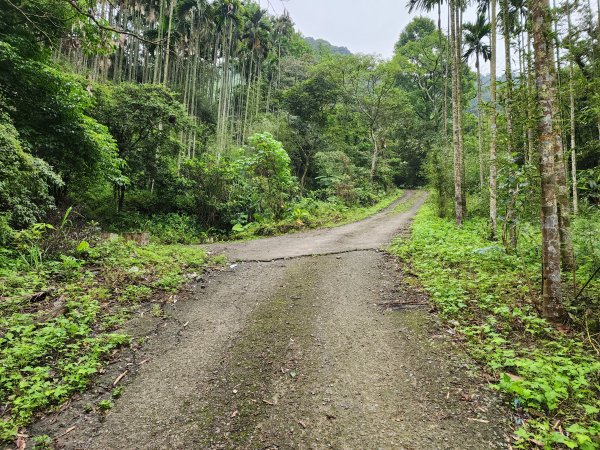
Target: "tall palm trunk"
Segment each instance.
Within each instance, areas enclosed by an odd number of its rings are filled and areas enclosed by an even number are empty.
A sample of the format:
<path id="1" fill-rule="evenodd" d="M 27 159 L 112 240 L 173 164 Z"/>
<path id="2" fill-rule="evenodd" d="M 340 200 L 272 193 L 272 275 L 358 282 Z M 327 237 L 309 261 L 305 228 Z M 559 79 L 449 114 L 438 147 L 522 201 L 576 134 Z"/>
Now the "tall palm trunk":
<path id="1" fill-rule="evenodd" d="M 570 108 L 570 139 L 571 161 L 571 175 L 572 191 L 573 213 L 578 215 L 578 198 L 577 175 L 576 139 L 575 105 L 574 84 L 574 69 L 572 59 L 569 60 L 569 86 Z M 570 0 L 567 0 L 566 4 L 567 10 L 568 32 L 568 40 L 571 51 L 572 49 L 572 34 L 571 9 Z"/>
<path id="2" fill-rule="evenodd" d="M 513 89 L 512 67 L 511 54 L 511 25 L 510 21 L 508 0 L 500 0 L 500 3 L 502 11 L 505 65 L 505 74 L 506 84 L 504 108 L 505 110 L 508 156 L 512 155 L 515 150 L 515 139 L 513 125 L 512 107 Z M 515 218 L 516 213 L 515 208 L 516 202 L 519 192 L 518 186 L 515 186 L 510 193 L 511 197 L 508 203 L 503 229 L 503 240 L 506 250 L 513 250 L 516 246 L 517 238 L 517 234 Z M 514 171 L 509 168 L 511 179 L 514 175 Z"/>
<path id="3" fill-rule="evenodd" d="M 251 96 L 250 98 L 252 83 L 253 69 L 254 57 L 254 53 L 252 50 L 251 55 L 250 64 L 250 68 L 248 74 L 247 91 L 245 107 L 243 126 L 242 140 L 245 140 L 246 136 L 248 121 L 249 108 L 250 104 Z"/>
<path id="4" fill-rule="evenodd" d="M 461 112 L 460 89 L 460 47 L 458 35 L 460 31 L 459 26 L 459 16 L 460 8 L 457 1 L 453 0 L 450 8 L 451 18 L 452 52 L 453 57 L 452 72 L 452 97 L 453 119 L 453 139 L 454 155 L 453 159 L 454 167 L 454 181 L 455 217 L 457 225 L 461 226 L 464 220 L 464 201 L 463 171 L 462 164 L 463 160 L 461 144 L 461 123 L 460 118 Z"/>
<path id="5" fill-rule="evenodd" d="M 482 96 L 480 62 L 479 55 L 477 51 L 476 56 L 477 87 L 477 104 L 478 126 L 478 146 L 479 166 L 479 170 L 480 188 L 483 192 L 484 186 L 484 169 L 483 146 L 484 145 L 483 138 Z"/>
<path id="6" fill-rule="evenodd" d="M 373 180 L 375 173 L 378 155 L 378 149 L 377 140 L 373 129 L 372 128 L 370 133 L 373 147 L 371 162 L 370 177 L 371 181 Z"/>
<path id="7" fill-rule="evenodd" d="M 170 0 L 169 14 L 169 18 L 167 32 L 167 41 L 165 57 L 163 79 L 163 84 L 166 84 L 168 81 L 169 65 L 170 57 L 170 49 L 171 39 L 173 11 L 175 3 L 175 0 Z"/>
<path id="8" fill-rule="evenodd" d="M 562 72 L 561 67 L 560 44 L 560 36 L 558 26 L 558 18 L 554 17 L 553 23 L 554 27 L 554 36 L 555 58 L 556 68 L 555 72 L 557 81 L 557 90 L 558 102 L 556 106 L 558 113 L 558 122 L 562 128 L 564 122 L 563 118 L 562 101 L 561 97 L 562 95 Z M 563 151 L 562 149 L 567 146 L 566 141 L 562 140 L 564 135 L 561 132 L 561 139 L 562 145 L 561 152 Z M 552 6 L 553 10 L 557 10 L 556 0 L 552 0 Z M 565 173 L 566 175 L 566 168 Z"/>
<path id="9" fill-rule="evenodd" d="M 444 73 L 444 113 L 443 117 L 444 123 L 444 148 L 449 147 L 448 126 L 448 84 L 449 78 L 450 58 L 450 54 L 452 46 L 450 41 L 451 37 L 450 28 L 450 10 L 451 6 L 448 2 L 448 23 L 447 23 L 449 31 L 446 41 L 446 53 Z"/>
<path id="10" fill-rule="evenodd" d="M 514 150 L 513 118 L 512 113 L 513 82 L 512 75 L 511 46 L 509 7 L 508 0 L 501 0 L 502 15 L 503 21 L 503 31 L 505 54 L 505 71 L 506 85 L 505 112 L 507 132 L 508 150 L 510 155 Z"/>
<path id="11" fill-rule="evenodd" d="M 534 128 L 533 124 L 535 119 L 535 112 L 532 107 L 534 96 L 535 85 L 532 55 L 533 54 L 532 47 L 532 36 L 531 32 L 528 32 L 527 44 L 528 48 L 527 61 L 528 66 L 527 73 L 527 117 L 528 121 L 527 126 L 527 132 L 529 155 L 529 164 L 534 164 L 534 158 L 536 154 L 534 151 Z"/>
<path id="12" fill-rule="evenodd" d="M 443 38 L 441 16 L 441 1 L 437 1 L 437 16 L 438 14 L 437 22 L 438 40 L 438 44 L 440 52 L 442 51 L 443 47 Z M 442 115 L 443 126 L 446 127 L 447 117 L 447 97 L 445 92 Z M 439 114 L 436 107 L 435 113 L 437 117 L 436 122 L 439 130 Z M 445 63 L 447 66 L 448 62 L 446 58 Z M 446 84 L 447 79 L 443 80 Z"/>
<path id="13" fill-rule="evenodd" d="M 232 35 L 232 24 L 230 20 L 228 26 L 227 38 L 223 43 L 223 55 L 222 78 L 218 111 L 217 130 L 217 143 L 218 151 L 220 152 L 224 151 L 226 135 L 228 115 L 227 108 L 229 93 L 229 86 L 230 82 L 229 78 L 230 74 L 230 54 Z"/>
<path id="14" fill-rule="evenodd" d="M 458 20 L 457 27 L 457 56 L 456 54 L 458 72 L 457 87 L 458 109 L 459 137 L 460 161 L 460 174 L 462 191 L 461 195 L 462 205 L 462 212 L 463 218 L 466 216 L 467 212 L 465 185 L 465 163 L 464 144 L 463 121 L 462 87 L 462 47 L 463 25 L 463 7 L 464 3 L 459 2 L 459 7 L 457 15 Z"/>
<path id="15" fill-rule="evenodd" d="M 261 66 L 262 68 L 262 63 L 260 55 L 258 56 L 257 67 L 257 82 L 256 86 L 255 107 L 255 113 L 254 117 L 257 117 L 259 113 L 261 95 L 262 73 Z"/>
<path id="16" fill-rule="evenodd" d="M 561 258 L 564 271 L 574 270 L 575 262 L 574 249 L 570 231 L 571 212 L 565 155 L 564 150 L 563 137 L 561 132 L 562 116 L 560 105 L 560 55 L 558 45 L 558 29 L 556 21 L 554 21 L 554 42 L 549 42 L 556 45 L 556 67 L 553 65 L 551 73 L 556 87 L 556 101 L 552 103 L 554 119 L 555 137 L 555 148 L 556 161 L 555 165 L 557 189 L 556 193 L 558 205 L 559 224 L 561 247 Z M 575 275 L 573 272 L 573 278 L 575 281 Z M 557 0 L 553 0 L 554 5 Z"/>
<path id="17" fill-rule="evenodd" d="M 552 320 L 559 320 L 563 313 L 562 301 L 560 235 L 558 223 L 557 185 L 555 165 L 556 161 L 556 141 L 560 140 L 555 123 L 557 119 L 555 115 L 557 96 L 555 78 L 553 74 L 554 67 L 550 25 L 550 9 L 548 0 L 530 0 L 532 13 L 537 92 L 539 109 L 539 142 L 541 185 L 542 239 L 543 277 L 542 315 Z"/>
<path id="18" fill-rule="evenodd" d="M 161 70 L 160 72 L 161 62 L 161 53 L 163 33 L 162 28 L 160 25 L 163 14 L 164 4 L 164 0 L 160 0 L 159 9 L 159 14 L 156 22 L 158 30 L 158 39 L 159 43 L 155 49 L 155 58 L 154 65 L 153 81 L 156 85 L 160 83 L 160 78 Z"/>
<path id="19" fill-rule="evenodd" d="M 491 236 L 493 240 L 497 239 L 497 131 L 496 76 L 496 50 L 497 33 L 496 0 L 491 0 L 491 47 L 490 70 L 490 91 L 491 105 L 489 118 L 490 122 L 490 133 L 491 137 L 490 148 L 490 178 L 489 182 L 490 200 L 489 208 Z"/>

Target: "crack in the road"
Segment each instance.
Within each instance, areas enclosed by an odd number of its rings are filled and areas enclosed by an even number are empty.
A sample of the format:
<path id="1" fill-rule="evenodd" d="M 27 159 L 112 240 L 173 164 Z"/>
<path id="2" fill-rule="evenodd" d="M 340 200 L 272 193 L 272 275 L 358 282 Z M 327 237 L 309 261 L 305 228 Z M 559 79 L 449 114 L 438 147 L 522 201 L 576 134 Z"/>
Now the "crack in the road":
<path id="1" fill-rule="evenodd" d="M 299 255 L 280 257 L 269 259 L 237 259 L 232 262 L 237 264 L 258 263 L 266 263 L 282 261 L 290 261 L 305 258 L 313 258 L 323 256 L 329 256 L 347 254 L 359 252 L 373 252 L 382 253 L 386 251 L 379 248 L 358 248 L 347 250 L 315 253 Z"/>

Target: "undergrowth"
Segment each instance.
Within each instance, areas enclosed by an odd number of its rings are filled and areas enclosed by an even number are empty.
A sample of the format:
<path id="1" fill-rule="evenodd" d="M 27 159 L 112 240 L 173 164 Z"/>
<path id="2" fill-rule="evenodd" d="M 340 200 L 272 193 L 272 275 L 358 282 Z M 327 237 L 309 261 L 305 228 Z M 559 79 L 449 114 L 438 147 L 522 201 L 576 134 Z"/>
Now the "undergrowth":
<path id="1" fill-rule="evenodd" d="M 329 202 L 306 197 L 290 206 L 281 220 L 276 221 L 266 217 L 256 216 L 255 221 L 245 224 L 236 224 L 232 230 L 232 237 L 239 239 L 246 239 L 255 237 L 276 235 L 308 229 L 337 226 L 361 220 L 374 214 L 388 207 L 402 195 L 403 191 L 399 189 L 381 197 L 374 205 L 349 207 L 342 202 L 331 198 Z"/>
<path id="2" fill-rule="evenodd" d="M 203 270 L 207 263 L 206 254 L 200 249 L 174 245 L 151 244 L 143 247 L 120 239 L 116 239 L 92 245 L 84 240 L 69 250 L 64 244 L 60 253 L 51 254 L 43 245 L 49 238 L 43 234 L 55 234 L 61 230 L 39 224 L 37 233 L 30 230 L 14 233 L 12 246 L 3 248 L 0 254 L 0 442 L 12 440 L 19 430 L 30 422 L 38 412 L 58 407 L 72 395 L 85 389 L 92 378 L 113 355 L 118 347 L 129 344 L 130 337 L 114 331 L 145 301 L 162 302 L 168 296 L 160 294 L 175 292 L 187 280 Z"/>
<path id="3" fill-rule="evenodd" d="M 340 199 L 333 197 L 323 200 L 310 197 L 304 197 L 286 205 L 279 220 L 268 214 L 253 213 L 251 221 L 244 214 L 228 229 L 208 228 L 203 226 L 192 216 L 177 213 L 147 215 L 137 212 L 124 212 L 117 215 L 108 213 L 102 224 L 104 230 L 116 233 L 148 233 L 151 242 L 163 244 L 193 244 L 210 243 L 222 239 L 244 239 L 285 234 L 291 232 L 322 227 L 331 227 L 361 220 L 387 207 L 400 197 L 403 191 L 398 189 L 390 193 L 377 196 L 373 194 L 367 205 L 348 206 Z"/>
<path id="4" fill-rule="evenodd" d="M 497 381 L 494 386 L 508 397 L 515 411 L 515 448 L 541 447 L 546 448 L 578 448 L 586 450 L 600 448 L 600 360 L 595 350 L 588 322 L 573 322 L 570 329 L 552 326 L 538 315 L 537 306 L 540 295 L 539 237 L 532 229 L 522 238 L 516 253 L 508 255 L 502 247 L 487 239 L 488 224 L 482 219 L 467 220 L 462 228 L 458 228 L 449 220 L 439 219 L 430 202 L 418 214 L 412 226 L 411 239 L 399 238 L 392 244 L 391 251 L 409 264 L 443 316 L 452 323 L 468 343 L 469 351 Z M 576 243 L 588 260 L 580 260 L 579 285 L 587 279 L 594 256 L 583 250 L 585 236 L 578 234 Z M 596 282 L 589 287 L 586 296 L 598 295 L 600 283 Z M 574 305 L 569 305 L 572 317 L 582 311 Z M 588 228 L 582 223 L 574 227 Z"/>

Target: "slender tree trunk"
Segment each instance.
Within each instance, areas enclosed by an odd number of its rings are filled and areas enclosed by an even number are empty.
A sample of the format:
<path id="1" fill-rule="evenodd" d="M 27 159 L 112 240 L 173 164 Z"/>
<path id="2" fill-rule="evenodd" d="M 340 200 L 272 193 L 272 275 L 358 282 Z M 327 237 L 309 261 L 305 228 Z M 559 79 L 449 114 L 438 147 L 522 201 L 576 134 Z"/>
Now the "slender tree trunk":
<path id="1" fill-rule="evenodd" d="M 559 223 L 561 246 L 561 256 L 563 268 L 566 271 L 574 270 L 575 264 L 574 249 L 570 231 L 571 211 L 566 163 L 564 151 L 563 137 L 561 131 L 562 117 L 560 95 L 560 55 L 558 45 L 558 29 L 556 21 L 554 21 L 554 39 L 548 43 L 552 51 L 552 44 L 556 44 L 556 68 L 550 52 L 550 60 L 553 64 L 550 74 L 554 81 L 556 97 L 556 100 L 552 103 L 554 120 L 553 125 L 555 129 L 555 148 L 556 161 L 555 165 L 557 189 L 556 194 L 558 206 Z M 573 280 L 576 276 L 573 272 Z M 557 0 L 553 0 L 554 5 Z"/>
<path id="2" fill-rule="evenodd" d="M 570 108 L 570 129 L 571 171 L 572 194 L 573 210 L 574 215 L 578 214 L 578 198 L 577 175 L 576 135 L 575 106 L 574 81 L 574 69 L 572 59 L 569 60 L 569 86 Z M 571 9 L 570 0 L 566 0 L 567 9 L 568 29 L 568 40 L 571 51 L 572 49 L 572 34 Z"/>
<path id="3" fill-rule="evenodd" d="M 277 83 L 276 87 L 279 91 L 281 79 L 281 41 L 280 43 L 281 36 L 278 40 L 278 53 L 277 72 Z"/>
<path id="4" fill-rule="evenodd" d="M 256 88 L 255 113 L 254 117 L 257 117 L 259 113 L 260 105 L 261 92 L 262 76 L 262 69 L 261 71 L 262 63 L 260 55 L 258 58 L 257 65 L 257 81 Z"/>
<path id="5" fill-rule="evenodd" d="M 450 32 L 450 4 L 448 4 L 448 19 L 447 23 L 448 27 L 448 35 L 446 39 L 446 52 L 444 84 L 444 129 L 445 145 L 449 147 L 448 128 L 448 85 L 450 77 L 449 75 L 450 65 L 450 54 L 452 46 L 450 40 L 451 39 Z"/>
<path id="6" fill-rule="evenodd" d="M 476 60 L 477 82 L 477 104 L 478 126 L 478 146 L 479 166 L 479 170 L 480 188 L 483 192 L 484 186 L 484 169 L 483 146 L 483 131 L 482 108 L 482 96 L 481 79 L 480 66 L 479 53 L 476 53 Z"/>
<path id="7" fill-rule="evenodd" d="M 508 154 L 511 158 L 515 148 L 515 138 L 514 134 L 512 110 L 513 86 L 511 52 L 511 27 L 509 13 L 509 5 L 508 0 L 500 0 L 500 4 L 502 9 L 503 30 L 505 57 L 505 76 L 506 82 L 504 110 L 505 109 Z M 511 198 L 508 203 L 503 231 L 503 241 L 506 249 L 513 250 L 516 246 L 516 234 L 515 207 L 517 198 L 519 194 L 519 189 L 518 185 L 510 189 Z M 514 178 L 514 171 L 510 169 L 510 178 Z"/>
<path id="8" fill-rule="evenodd" d="M 305 153 L 305 156 L 304 165 L 300 181 L 300 189 L 303 194 L 305 192 L 305 188 L 306 178 L 308 173 L 310 161 L 309 153 Z"/>
<path id="9" fill-rule="evenodd" d="M 229 83 L 230 47 L 229 43 L 231 40 L 231 24 L 229 24 L 229 30 L 227 40 L 223 42 L 223 60 L 221 83 L 219 106 L 218 110 L 217 131 L 217 147 L 219 152 L 223 152 L 225 144 L 225 135 L 227 127 L 226 120 L 227 122 L 227 112 L 226 110 L 229 91 L 228 90 Z"/>
<path id="10" fill-rule="evenodd" d="M 265 113 L 269 114 L 270 110 L 270 104 L 272 89 L 273 83 L 274 81 L 272 75 L 269 79 L 268 87 L 267 92 L 265 109 Z"/>
<path id="11" fill-rule="evenodd" d="M 527 41 L 528 49 L 528 56 L 527 61 L 528 65 L 527 76 L 527 131 L 529 155 L 529 164 L 535 164 L 534 158 L 536 154 L 539 157 L 538 152 L 534 152 L 534 127 L 533 127 L 535 112 L 532 106 L 534 98 L 535 83 L 532 56 L 532 36 L 530 32 L 528 32 L 528 37 Z"/>
<path id="12" fill-rule="evenodd" d="M 446 41 L 446 51 L 444 83 L 444 114 L 443 118 L 444 122 L 444 136 L 445 140 L 444 145 L 445 147 L 449 146 L 448 127 L 448 82 L 449 78 L 450 57 L 450 53 L 452 46 L 450 41 L 451 37 L 450 28 L 450 3 L 448 3 L 448 35 Z"/>
<path id="13" fill-rule="evenodd" d="M 457 24 L 457 53 L 456 53 L 458 72 L 457 94 L 458 102 L 459 141 L 460 157 L 460 170 L 461 186 L 462 190 L 461 194 L 462 206 L 462 214 L 464 219 L 467 213 L 465 185 L 465 161 L 464 144 L 463 121 L 462 87 L 462 42 L 463 30 L 462 26 L 463 22 L 463 4 L 460 2 L 457 14 L 458 21 Z"/>
<path id="14" fill-rule="evenodd" d="M 497 41 L 496 0 L 491 0 L 491 47 L 490 70 L 490 95 L 491 99 L 490 116 L 489 114 L 491 139 L 490 146 L 490 178 L 489 182 L 490 200 L 490 219 L 491 239 L 497 240 L 497 119 L 496 78 L 496 56 L 497 50 L 496 45 Z"/>
<path id="15" fill-rule="evenodd" d="M 164 0 L 160 0 L 159 9 L 159 14 L 156 21 L 157 25 L 158 35 L 158 43 L 155 49 L 155 51 L 153 81 L 154 84 L 159 84 L 161 80 L 160 79 L 161 70 L 160 72 L 161 63 L 161 54 L 163 34 L 161 25 L 161 21 L 163 14 L 164 4 Z"/>
<path id="16" fill-rule="evenodd" d="M 560 36 L 558 26 L 558 18 L 555 17 L 553 21 L 554 27 L 554 39 L 556 70 L 554 71 L 557 82 L 557 97 L 558 101 L 556 106 L 558 114 L 558 120 L 559 126 L 562 130 L 564 124 L 562 104 L 562 81 L 560 49 Z M 561 140 L 562 144 L 560 152 L 563 153 L 563 149 L 568 146 L 561 131 Z M 553 9 L 556 10 L 556 0 L 553 0 Z M 565 177 L 566 175 L 566 167 L 565 169 Z"/>
<path id="17" fill-rule="evenodd" d="M 527 76 L 525 44 L 522 15 L 519 15 L 519 25 L 520 31 L 518 34 L 519 62 L 519 84 L 520 96 L 523 96 L 523 92 L 527 96 Z M 527 111 L 523 111 L 524 115 L 520 117 L 525 120 L 522 123 L 522 147 L 524 162 L 526 165 L 529 159 L 528 136 L 528 122 L 529 120 Z"/>
<path id="18" fill-rule="evenodd" d="M 171 37 L 173 18 L 173 13 L 175 2 L 175 0 L 170 0 L 169 13 L 169 18 L 167 32 L 167 43 L 166 47 L 164 67 L 163 80 L 162 80 L 165 85 L 168 83 L 168 79 L 170 56 L 170 51 Z"/>
<path id="19" fill-rule="evenodd" d="M 509 10 L 508 0 L 501 0 L 503 23 L 503 32 L 505 52 L 505 69 L 506 87 L 505 110 L 507 133 L 508 150 L 509 154 L 513 153 L 515 144 L 514 140 L 513 125 L 512 108 L 513 86 L 511 52 L 511 42 Z"/>
<path id="20" fill-rule="evenodd" d="M 549 0 L 529 0 L 532 13 L 537 92 L 539 108 L 539 140 L 542 212 L 542 238 L 543 284 L 542 309 L 543 316 L 551 320 L 559 320 L 563 314 L 561 278 L 561 252 L 558 211 L 556 188 L 556 142 L 561 139 L 557 134 L 555 111 L 554 104 L 557 100 L 555 79 L 552 74 L 554 67 L 552 59 L 551 22 Z"/>
<path id="21" fill-rule="evenodd" d="M 450 9 L 451 17 L 452 52 L 453 56 L 452 65 L 452 94 L 453 124 L 454 170 L 454 182 L 455 216 L 456 222 L 458 226 L 462 225 L 464 218 L 463 183 L 462 156 L 460 142 L 460 115 L 461 111 L 460 92 L 459 86 L 460 80 L 460 51 L 458 35 L 459 31 L 458 26 L 459 7 L 456 0 L 452 0 Z"/>
<path id="22" fill-rule="evenodd" d="M 246 136 L 248 121 L 248 116 L 251 96 L 250 98 L 251 91 L 253 70 L 254 52 L 251 53 L 250 67 L 248 75 L 248 81 L 246 101 L 245 107 L 244 120 L 243 127 L 242 140 L 246 140 Z"/>
<path id="23" fill-rule="evenodd" d="M 371 182 L 373 179 L 375 174 L 378 155 L 379 150 L 378 148 L 377 141 L 374 130 L 372 128 L 371 130 L 371 138 L 373 146 L 372 156 L 371 161 L 371 165 L 370 176 Z"/>

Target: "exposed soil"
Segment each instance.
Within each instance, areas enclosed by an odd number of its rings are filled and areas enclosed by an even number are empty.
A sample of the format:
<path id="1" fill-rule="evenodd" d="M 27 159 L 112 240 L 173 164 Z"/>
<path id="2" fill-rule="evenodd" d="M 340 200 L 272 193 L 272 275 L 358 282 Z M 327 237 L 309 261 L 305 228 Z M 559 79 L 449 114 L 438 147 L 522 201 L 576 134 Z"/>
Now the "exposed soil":
<path id="1" fill-rule="evenodd" d="M 212 252 L 223 252 L 239 263 L 220 273 L 212 273 L 175 304 L 166 309 L 167 319 L 145 317 L 132 320 L 127 331 L 148 338 L 139 349 L 126 352 L 100 379 L 95 388 L 57 414 L 43 418 L 29 432 L 54 436 L 57 448 L 80 449 L 468 449 L 506 448 L 507 414 L 494 394 L 477 375 L 477 370 L 433 313 L 424 295 L 409 284 L 393 259 L 379 250 L 403 229 L 425 199 L 424 193 L 408 192 L 402 200 L 413 203 L 405 213 L 394 206 L 368 219 L 342 227 L 254 241 L 210 246 Z M 88 404 L 110 396 L 114 379 L 126 370 L 123 394 L 108 413 L 84 412 Z"/>

